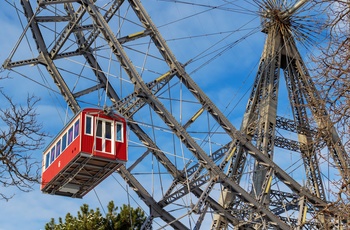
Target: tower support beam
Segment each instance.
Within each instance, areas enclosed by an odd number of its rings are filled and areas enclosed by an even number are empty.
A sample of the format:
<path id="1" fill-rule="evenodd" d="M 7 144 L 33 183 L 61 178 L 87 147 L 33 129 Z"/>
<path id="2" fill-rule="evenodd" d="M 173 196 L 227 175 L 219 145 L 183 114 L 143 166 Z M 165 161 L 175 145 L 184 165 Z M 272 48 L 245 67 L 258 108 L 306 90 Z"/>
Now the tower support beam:
<path id="1" fill-rule="evenodd" d="M 286 1 L 267 1 L 269 9 L 262 14 L 267 22 L 264 29 L 267 39 L 239 132 L 189 75 L 182 64 L 178 61 L 139 0 L 117 0 L 104 2 L 93 0 L 40 0 L 35 14 L 28 0 L 21 0 L 28 23 L 25 30 L 32 33 L 39 54 L 25 60 L 12 62 L 10 57 L 3 67 L 12 68 L 31 64 L 45 66 L 67 103 L 74 113 L 87 104 L 101 106 L 101 93 L 111 100 L 105 103 L 106 109 L 114 109 L 128 120 L 128 127 L 138 145 L 129 145 L 130 149 L 136 149 L 130 160 L 130 167 L 121 167 L 118 172 L 150 209 L 150 214 L 146 226 L 151 228 L 152 222 L 159 218 L 168 226 L 178 229 L 189 229 L 183 218 L 187 214 L 189 222 L 196 222 L 195 228 L 199 228 L 204 218 L 211 218 L 214 211 L 213 229 L 224 229 L 232 226 L 241 229 L 273 228 L 284 229 L 309 227 L 328 223 L 327 216 L 311 220 L 327 203 L 317 153 L 327 147 L 330 151 L 336 166 L 347 180 L 349 159 L 322 103 L 295 45 L 291 31 L 292 18 L 308 1 L 301 0 L 289 9 L 283 10 Z M 301 186 L 301 179 L 293 177 L 294 164 L 286 166 L 277 157 L 285 157 L 285 148 L 302 158 L 299 162 L 305 166 L 306 184 Z M 289 120 L 278 116 L 280 82 L 285 82 L 293 118 Z M 146 130 L 138 123 L 149 111 L 152 119 L 151 131 Z M 189 128 L 203 127 L 204 118 L 208 121 L 208 134 L 202 143 L 203 132 L 189 132 Z M 145 168 L 157 162 L 159 178 L 155 177 L 153 166 L 151 173 L 139 173 Z M 154 192 L 156 184 L 143 183 L 143 179 L 152 177 L 152 182 L 159 183 L 159 191 Z M 174 142 L 173 146 L 164 146 L 165 136 L 170 136 Z M 179 113 L 174 113 L 176 105 L 182 110 L 187 103 L 194 106 Z M 316 146 L 315 138 L 320 131 L 324 140 Z M 185 209 L 184 214 L 178 215 L 179 201 Z M 174 97 L 175 90 L 181 90 L 180 98 Z M 316 127 L 309 125 L 314 117 L 316 121 Z M 48 24 L 55 24 L 55 30 L 50 30 Z M 212 132 L 212 127 L 218 127 L 218 132 Z M 283 73 L 286 81 L 279 80 Z M 273 4 L 281 4 L 276 9 Z M 283 135 L 288 131 L 288 139 Z M 181 147 L 182 155 L 177 155 Z M 66 65 L 65 61 L 74 61 Z M 145 162 L 151 158 L 153 162 Z"/>

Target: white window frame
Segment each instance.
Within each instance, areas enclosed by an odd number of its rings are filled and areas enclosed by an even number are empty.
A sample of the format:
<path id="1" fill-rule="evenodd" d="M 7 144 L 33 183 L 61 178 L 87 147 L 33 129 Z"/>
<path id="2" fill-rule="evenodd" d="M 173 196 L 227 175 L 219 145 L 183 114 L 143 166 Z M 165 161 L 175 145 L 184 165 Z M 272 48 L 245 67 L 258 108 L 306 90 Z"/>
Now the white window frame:
<path id="1" fill-rule="evenodd" d="M 64 133 L 63 134 L 60 139 L 61 141 L 61 152 L 65 151 L 67 149 L 68 145 L 67 142 L 68 144 L 67 138 L 68 140 L 68 133 L 66 132 Z M 63 149 L 63 145 L 65 145 L 64 147 Z M 65 140 L 64 138 L 65 135 Z"/>
<path id="2" fill-rule="evenodd" d="M 49 152 L 48 150 L 44 156 L 44 163 L 45 161 L 44 166 L 44 170 L 45 170 L 51 165 L 50 162 L 50 156 L 51 158 L 50 154 L 51 150 L 49 150 Z"/>
<path id="3" fill-rule="evenodd" d="M 87 115 L 86 113 L 85 117 L 85 121 L 84 134 L 89 136 L 93 136 L 94 134 L 94 117 L 90 115 Z M 91 125 L 91 133 L 87 133 L 87 128 L 86 130 L 87 126 L 88 123 L 87 120 L 88 117 L 91 118 L 90 127 Z"/>
<path id="4" fill-rule="evenodd" d="M 81 123 L 79 117 L 78 119 L 74 121 L 73 126 L 73 140 L 75 140 L 78 136 L 79 138 L 80 133 Z M 78 130 L 76 130 L 76 125 L 78 122 Z"/>
<path id="5" fill-rule="evenodd" d="M 115 155 L 115 125 L 113 121 L 111 120 L 100 118 L 98 117 L 97 116 L 95 124 L 96 122 L 95 138 L 103 139 L 102 140 L 102 149 L 101 151 L 105 153 Z M 106 122 L 112 123 L 111 124 L 111 138 L 106 138 Z M 98 123 L 100 120 L 102 123 L 102 129 L 101 131 L 102 137 L 98 136 L 97 137 Z M 106 152 L 105 145 L 106 140 L 111 142 L 111 152 Z"/>
<path id="6" fill-rule="evenodd" d="M 121 122 L 116 121 L 115 124 L 116 122 L 115 127 L 115 139 L 118 143 L 119 142 L 123 143 L 124 141 L 124 124 Z M 117 134 L 119 124 L 121 127 L 121 138 L 120 140 L 116 138 L 119 136 Z"/>

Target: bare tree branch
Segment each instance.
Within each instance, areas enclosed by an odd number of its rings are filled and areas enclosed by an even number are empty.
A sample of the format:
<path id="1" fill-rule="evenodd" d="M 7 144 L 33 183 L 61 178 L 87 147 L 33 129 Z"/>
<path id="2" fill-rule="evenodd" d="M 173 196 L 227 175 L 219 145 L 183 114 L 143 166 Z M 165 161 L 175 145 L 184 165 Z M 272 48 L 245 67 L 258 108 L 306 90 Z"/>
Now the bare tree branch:
<path id="1" fill-rule="evenodd" d="M 350 151 L 350 0 L 315 0 L 316 3 L 325 7 L 325 11 L 328 15 L 328 19 L 324 26 L 327 32 L 327 39 L 319 57 L 315 58 L 317 77 L 316 82 L 321 90 L 326 102 L 335 125 L 341 137 L 347 153 Z M 350 182 L 343 178 L 338 181 L 332 181 L 332 185 L 338 190 L 333 195 L 337 198 L 322 212 L 326 213 L 331 210 L 338 215 L 338 221 L 349 224 L 350 222 Z"/>
<path id="2" fill-rule="evenodd" d="M 33 96 L 28 96 L 25 105 L 18 105 L 14 103 L 12 99 L 0 90 L 0 94 L 3 98 L 2 101 L 9 105 L 4 108 L 0 108 L 0 119 L 1 123 L 0 130 L 0 183 L 3 187 L 15 187 L 24 192 L 32 191 L 34 184 L 39 183 L 41 164 L 32 154 L 41 148 L 44 143 L 44 139 L 47 135 L 41 131 L 42 127 L 40 123 L 38 123 L 36 110 L 33 108 L 39 100 Z M 0 199 L 10 200 L 14 195 L 7 195 L 1 191 L 0 195 Z"/>
<path id="3" fill-rule="evenodd" d="M 324 23 L 324 28 L 327 33 L 327 39 L 323 42 L 326 44 L 321 51 L 321 55 L 313 59 L 317 64 L 317 68 L 315 68 L 317 75 L 316 82 L 321 90 L 331 114 L 334 122 L 342 136 L 342 138 L 345 142 L 344 144 L 348 152 L 350 149 L 350 95 L 350 0 L 314 0 L 318 4 L 322 4 L 326 9 L 325 11 L 328 15 L 328 20 Z"/>

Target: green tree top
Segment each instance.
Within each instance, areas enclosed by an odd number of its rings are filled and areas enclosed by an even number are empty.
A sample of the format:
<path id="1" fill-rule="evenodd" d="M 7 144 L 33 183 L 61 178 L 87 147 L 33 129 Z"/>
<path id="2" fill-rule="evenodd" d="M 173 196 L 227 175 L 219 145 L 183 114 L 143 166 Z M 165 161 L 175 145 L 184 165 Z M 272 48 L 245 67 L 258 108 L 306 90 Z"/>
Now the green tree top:
<path id="1" fill-rule="evenodd" d="M 142 225 L 146 218 L 144 213 L 139 207 L 135 209 L 125 204 L 120 207 L 120 211 L 118 212 L 119 208 L 115 206 L 113 201 L 110 201 L 107 207 L 108 211 L 105 217 L 103 217 L 99 209 L 94 210 L 89 208 L 87 204 L 82 205 L 77 213 L 77 217 L 72 216 L 69 212 L 67 214 L 64 221 L 60 218 L 58 219 L 58 223 L 56 223 L 53 217 L 50 222 L 45 225 L 45 230 L 117 230 L 121 229 L 125 230 L 130 229 L 128 230 L 140 229 Z"/>

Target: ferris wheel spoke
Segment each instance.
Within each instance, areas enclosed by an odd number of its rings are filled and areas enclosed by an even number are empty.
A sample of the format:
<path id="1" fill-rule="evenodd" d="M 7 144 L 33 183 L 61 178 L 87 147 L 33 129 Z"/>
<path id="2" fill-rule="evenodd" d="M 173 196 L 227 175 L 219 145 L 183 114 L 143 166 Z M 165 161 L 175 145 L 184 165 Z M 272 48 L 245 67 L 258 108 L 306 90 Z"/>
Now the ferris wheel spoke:
<path id="1" fill-rule="evenodd" d="M 123 166 L 117 170 L 120 175 L 127 181 L 132 188 L 136 190 L 141 197 L 144 202 L 150 207 L 152 207 L 151 214 L 149 215 L 153 217 L 157 217 L 159 216 L 162 218 L 172 226 L 175 228 L 180 229 L 188 229 L 187 227 L 180 222 L 175 219 L 177 218 L 174 217 L 159 206 L 158 204 L 152 197 L 143 187 L 133 175 Z"/>
<path id="2" fill-rule="evenodd" d="M 87 105 L 92 105 L 115 111 L 126 119 L 130 133 L 129 161 L 116 171 L 149 208 L 148 217 L 143 228 L 151 227 L 155 223 L 160 227 L 172 227 L 176 229 L 198 229 L 205 223 L 212 223 L 212 229 L 225 229 L 232 227 L 251 229 L 275 227 L 283 229 L 309 227 L 329 223 L 333 218 L 322 214 L 320 218 L 313 218 L 328 204 L 322 174 L 323 164 L 319 162 L 318 155 L 327 148 L 330 152 L 335 166 L 342 177 L 348 179 L 348 156 L 320 98 L 293 39 L 313 35 L 312 29 L 305 28 L 302 22 L 311 23 L 310 15 L 294 16 L 303 12 L 307 0 L 275 1 L 266 0 L 238 1 L 224 1 L 215 5 L 194 1 L 161 1 L 153 5 L 158 13 L 151 18 L 145 6 L 154 3 L 146 1 L 143 5 L 139 0 L 102 2 L 90 0 L 77 1 L 45 0 L 38 1 L 38 10 L 34 12 L 29 0 L 21 0 L 28 25 L 20 39 L 31 32 L 38 52 L 36 58 L 23 58 L 14 51 L 3 66 L 8 69 L 15 68 L 24 69 L 28 65 L 43 65 L 74 114 Z M 220 108 L 226 106 L 227 94 L 223 99 L 214 101 L 208 97 L 206 92 L 215 91 L 212 95 L 219 97 L 216 87 L 209 78 L 204 79 L 210 62 L 215 67 L 210 74 L 230 87 L 217 59 L 229 54 L 242 60 L 245 52 L 234 50 L 246 42 L 251 46 L 256 43 L 255 37 L 259 29 L 268 36 L 247 104 L 241 128 L 237 129 Z M 280 115 L 281 110 L 276 107 L 281 105 L 280 92 L 283 88 L 289 102 L 288 116 Z M 223 58 L 235 72 L 235 76 L 242 77 L 236 62 Z M 158 18 L 158 14 L 173 12 L 176 3 L 178 14 L 170 18 Z M 286 167 L 285 155 L 298 156 Z M 316 143 L 316 135 L 323 131 L 322 140 Z M 198 20 L 197 28 L 190 28 L 192 20 Z M 235 14 L 241 18 L 237 21 L 228 19 Z M 293 176 L 293 172 L 305 174 L 297 177 Z M 286 89 L 279 85 L 282 81 L 286 83 Z M 192 46 L 184 46 L 188 40 Z M 108 99 L 101 105 L 102 98 Z M 186 60 L 184 65 L 178 60 Z M 250 47 L 244 49 L 248 54 Z"/>
<path id="3" fill-rule="evenodd" d="M 73 10 L 71 6 L 70 9 L 70 10 L 74 12 L 74 20 L 70 21 L 69 22 L 62 32 L 60 33 L 59 37 L 49 53 L 51 59 L 55 59 L 55 57 L 59 52 L 62 48 L 65 43 L 66 40 L 76 27 L 79 22 L 83 16 L 86 12 L 86 10 L 85 8 L 81 6 L 75 13 Z"/>
<path id="4" fill-rule="evenodd" d="M 38 25 L 32 21 L 28 21 L 30 24 L 30 28 L 32 31 L 33 35 L 35 38 L 36 43 L 39 50 L 42 51 L 40 54 L 43 61 L 48 71 L 55 80 L 56 83 L 65 99 L 72 109 L 73 111 L 77 112 L 80 110 L 80 106 L 79 106 L 71 92 L 54 64 L 50 59 L 47 49 L 45 45 L 44 39 L 41 34 Z M 34 13 L 31 6 L 29 2 L 25 1 L 21 1 L 22 4 L 24 9 L 25 14 L 28 19 L 34 17 Z"/>
<path id="5" fill-rule="evenodd" d="M 184 196 L 195 188 L 200 187 L 205 184 L 211 178 L 210 171 L 203 174 L 204 168 L 205 170 L 204 163 L 199 162 L 189 167 L 182 170 L 180 175 L 175 179 L 170 187 L 160 202 L 164 204 L 168 204 L 177 200 Z M 232 150 L 231 143 L 229 143 L 213 153 L 211 157 L 214 162 L 219 160 L 226 155 L 227 157 Z M 189 181 L 185 184 L 182 183 L 185 177 Z M 179 187 L 175 188 L 177 185 L 181 185 Z"/>
<path id="6" fill-rule="evenodd" d="M 206 162 L 212 170 L 216 167 L 210 160 L 207 156 L 201 149 L 182 129 L 172 117 L 172 115 L 164 108 L 162 104 L 157 101 L 157 98 L 154 97 L 152 93 L 147 93 L 145 92 L 150 104 L 157 113 L 159 114 L 166 124 L 168 124 L 169 128 L 173 129 L 174 131 L 188 148 L 190 150 L 195 154 L 197 158 L 201 159 Z M 201 91 L 191 80 L 187 75 L 181 75 L 184 83 L 197 98 L 201 101 L 209 102 L 210 100 L 207 98 L 203 99 L 204 95 Z M 234 129 L 230 123 L 226 121 L 224 116 L 222 116 L 220 112 L 215 108 L 215 106 L 210 104 L 211 108 L 207 109 L 214 112 L 218 120 L 220 116 L 221 122 L 226 122 L 228 127 L 223 127 L 229 130 L 229 126 L 233 131 Z M 270 213 L 266 210 L 264 210 L 269 217 L 277 220 L 273 217 L 274 215 Z M 246 195 L 245 198 L 250 200 L 249 196 Z M 139 5 L 137 9 L 142 9 Z M 181 65 L 176 68 L 181 69 Z M 168 54 L 164 56 L 173 56 Z M 235 188 L 232 189 L 237 189 L 237 184 Z M 217 171 L 216 173 L 221 173 Z M 174 64 L 177 62 L 173 62 Z M 142 89 L 145 90 L 145 88 Z"/>

